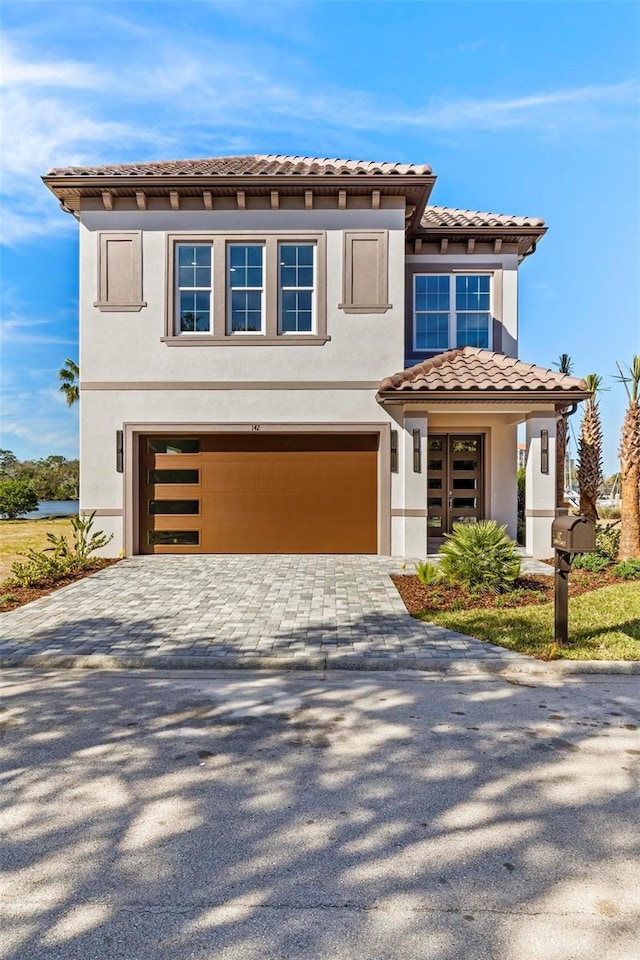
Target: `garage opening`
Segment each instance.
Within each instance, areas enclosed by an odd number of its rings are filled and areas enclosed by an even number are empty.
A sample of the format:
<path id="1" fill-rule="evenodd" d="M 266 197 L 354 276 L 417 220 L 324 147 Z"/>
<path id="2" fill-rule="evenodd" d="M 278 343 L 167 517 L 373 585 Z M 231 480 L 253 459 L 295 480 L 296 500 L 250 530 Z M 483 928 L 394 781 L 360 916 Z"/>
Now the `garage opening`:
<path id="1" fill-rule="evenodd" d="M 378 434 L 230 433 L 226 434 L 142 436 L 139 441 L 140 491 L 140 553 L 378 553 Z"/>

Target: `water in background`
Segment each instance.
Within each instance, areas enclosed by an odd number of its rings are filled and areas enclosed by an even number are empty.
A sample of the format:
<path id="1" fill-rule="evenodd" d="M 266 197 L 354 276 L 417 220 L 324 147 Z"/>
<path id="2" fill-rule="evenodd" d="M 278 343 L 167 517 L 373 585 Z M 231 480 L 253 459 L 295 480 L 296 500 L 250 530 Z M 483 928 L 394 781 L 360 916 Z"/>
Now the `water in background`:
<path id="1" fill-rule="evenodd" d="M 39 503 L 37 510 L 32 511 L 25 515 L 27 518 L 34 519 L 50 516 L 72 516 L 77 514 L 79 509 L 79 500 L 64 500 L 62 501 L 43 501 Z"/>

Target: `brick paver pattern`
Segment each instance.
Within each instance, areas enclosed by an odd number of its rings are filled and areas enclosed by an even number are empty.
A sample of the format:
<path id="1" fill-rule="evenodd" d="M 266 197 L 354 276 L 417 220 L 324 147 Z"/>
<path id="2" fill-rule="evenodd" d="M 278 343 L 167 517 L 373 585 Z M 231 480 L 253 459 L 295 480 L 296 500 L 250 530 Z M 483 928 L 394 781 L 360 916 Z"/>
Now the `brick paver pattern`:
<path id="1" fill-rule="evenodd" d="M 489 659 L 516 656 L 506 650 L 410 617 L 388 574 L 401 571 L 401 560 L 372 556 L 336 556 L 208 555 L 133 557 L 16 610 L 0 615 L 0 656 L 44 654 L 104 654 L 141 657 L 165 656 L 230 657 L 336 657 Z"/>

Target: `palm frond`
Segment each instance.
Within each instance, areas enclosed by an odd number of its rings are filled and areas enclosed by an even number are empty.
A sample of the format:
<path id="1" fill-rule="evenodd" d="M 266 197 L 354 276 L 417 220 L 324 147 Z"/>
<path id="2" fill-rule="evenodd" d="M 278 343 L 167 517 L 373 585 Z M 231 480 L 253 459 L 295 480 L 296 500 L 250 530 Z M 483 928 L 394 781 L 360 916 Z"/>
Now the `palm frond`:
<path id="1" fill-rule="evenodd" d="M 562 353 L 559 357 L 558 362 L 553 364 L 561 374 L 571 375 L 573 372 L 573 363 L 570 356 L 566 353 Z"/>
<path id="2" fill-rule="evenodd" d="M 627 393 L 629 400 L 636 403 L 640 398 L 640 355 L 634 355 L 630 364 L 627 368 L 626 374 L 623 366 L 619 361 L 615 361 L 620 375 L 614 375 L 614 379 L 623 384 Z"/>

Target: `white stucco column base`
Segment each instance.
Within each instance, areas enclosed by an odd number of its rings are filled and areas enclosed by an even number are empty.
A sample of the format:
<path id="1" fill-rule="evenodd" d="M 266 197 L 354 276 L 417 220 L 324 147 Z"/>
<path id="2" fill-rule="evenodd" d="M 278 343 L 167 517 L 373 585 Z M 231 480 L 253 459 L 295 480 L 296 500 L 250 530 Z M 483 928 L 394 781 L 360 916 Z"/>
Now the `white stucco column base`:
<path id="1" fill-rule="evenodd" d="M 426 480 L 427 428 L 427 414 L 416 415 L 404 419 L 404 430 L 402 434 L 404 480 L 403 495 L 404 556 L 423 558 L 427 553 Z M 414 471 L 414 430 L 420 430 L 420 472 Z"/>
<path id="2" fill-rule="evenodd" d="M 539 559 L 549 558 L 553 553 L 551 545 L 551 528 L 555 513 L 555 502 L 556 422 L 555 416 L 536 416 L 526 419 L 526 442 L 527 446 L 525 512 L 525 547 L 527 554 Z M 548 443 L 547 472 L 543 472 L 542 431 L 548 431 Z"/>

